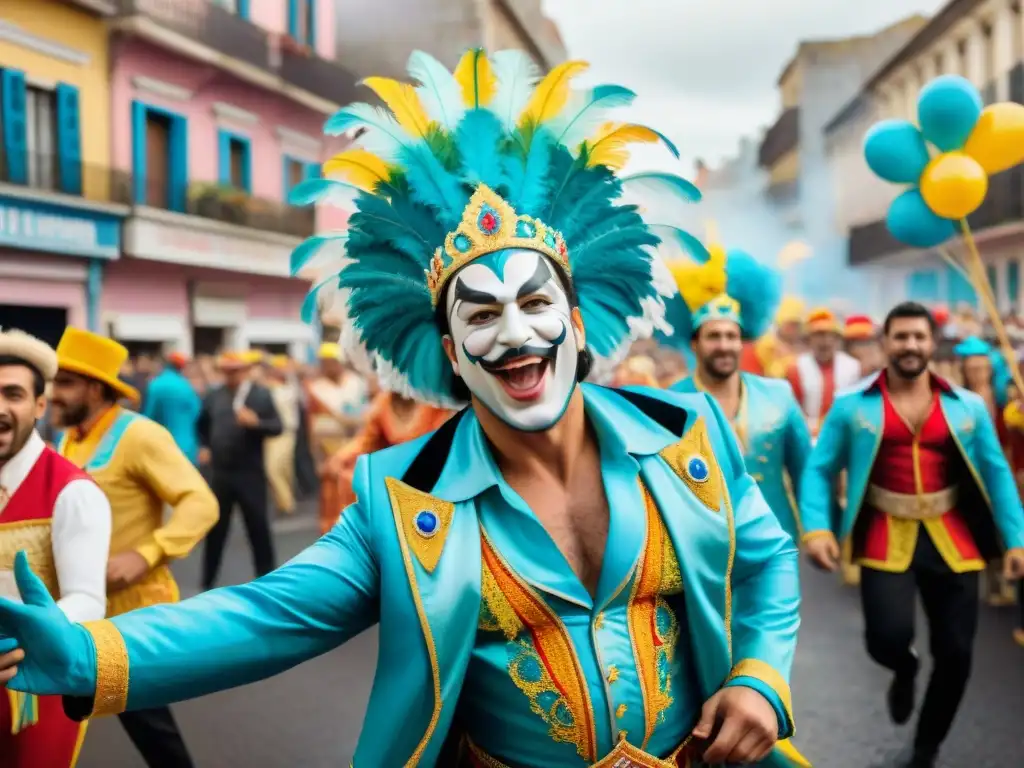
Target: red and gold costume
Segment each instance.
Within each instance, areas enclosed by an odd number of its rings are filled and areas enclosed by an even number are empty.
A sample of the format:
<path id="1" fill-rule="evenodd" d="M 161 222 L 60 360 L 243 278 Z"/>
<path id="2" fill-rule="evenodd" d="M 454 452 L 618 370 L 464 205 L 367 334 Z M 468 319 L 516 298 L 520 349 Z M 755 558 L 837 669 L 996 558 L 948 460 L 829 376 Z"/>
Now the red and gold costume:
<path id="1" fill-rule="evenodd" d="M 916 434 L 891 403 L 884 374 L 879 380 L 884 403 L 884 422 L 881 442 L 873 466 L 865 504 L 867 527 L 855 554 L 858 563 L 866 567 L 889 572 L 904 572 L 910 567 L 922 526 L 951 570 L 958 573 L 983 570 L 985 565 L 964 518 L 957 508 L 957 487 L 950 482 L 950 458 L 957 455 L 953 436 L 940 406 L 939 391 L 948 384 L 933 376 L 933 401 L 928 416 Z"/>

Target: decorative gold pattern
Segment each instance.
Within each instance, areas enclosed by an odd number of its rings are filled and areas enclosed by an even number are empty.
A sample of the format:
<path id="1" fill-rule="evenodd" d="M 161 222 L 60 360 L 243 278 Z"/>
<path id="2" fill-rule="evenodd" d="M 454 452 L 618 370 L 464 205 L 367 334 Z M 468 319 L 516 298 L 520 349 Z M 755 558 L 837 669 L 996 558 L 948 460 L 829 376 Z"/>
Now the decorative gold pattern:
<path id="1" fill-rule="evenodd" d="M 29 565 L 33 571 L 42 581 L 55 600 L 60 598 L 59 586 L 52 548 L 50 519 L 40 519 L 13 522 L 0 524 L 0 570 L 13 570 L 16 554 L 20 551 L 25 551 Z"/>
<path id="2" fill-rule="evenodd" d="M 149 571 L 139 582 L 124 589 L 108 593 L 107 603 L 107 617 L 118 616 L 133 610 L 154 605 L 179 602 L 180 596 L 179 588 L 168 565 L 161 565 Z"/>
<path id="3" fill-rule="evenodd" d="M 619 668 L 613 665 L 610 665 L 607 671 L 607 682 L 612 683 L 616 682 L 619 678 Z"/>
<path id="4" fill-rule="evenodd" d="M 126 710 L 129 686 L 129 659 L 125 641 L 117 628 L 110 620 L 104 620 L 85 622 L 82 626 L 91 634 L 96 650 L 96 690 L 91 717 L 120 714 Z"/>
<path id="5" fill-rule="evenodd" d="M 451 276 L 465 265 L 482 256 L 505 249 L 520 248 L 536 251 L 549 257 L 562 267 L 567 275 L 571 273 L 564 239 L 560 233 L 537 220 L 525 215 L 521 216 L 499 195 L 482 183 L 474 193 L 464 211 L 462 220 L 456 230 L 447 234 L 443 248 L 437 249 L 427 272 L 427 281 L 433 305 L 436 306 L 440 298 L 440 292 Z M 490 235 L 480 227 L 480 218 L 488 213 L 494 217 L 496 228 Z M 467 246 L 462 249 L 456 247 L 456 240 L 464 241 Z M 520 224 L 532 234 L 524 236 L 520 229 Z"/>
<path id="6" fill-rule="evenodd" d="M 428 573 L 432 573 L 442 554 L 447 535 L 450 529 L 454 512 L 454 505 L 422 492 L 394 478 L 388 477 L 385 481 L 393 509 L 400 519 L 405 535 L 405 540 L 421 565 Z M 415 522 L 416 515 L 422 511 L 428 511 L 437 516 L 437 531 L 429 536 L 424 536 L 418 529 Z"/>
<path id="7" fill-rule="evenodd" d="M 774 691 L 781 701 L 791 728 L 793 724 L 792 697 L 790 686 L 779 672 L 762 660 L 750 658 L 742 660 L 735 664 L 729 676 L 728 681 L 740 677 L 750 677 L 761 681 Z"/>
<path id="8" fill-rule="evenodd" d="M 516 640 L 524 628 L 523 624 L 499 586 L 493 572 L 484 564 L 481 583 L 482 601 L 480 618 L 478 628 L 485 631 L 501 631 L 509 642 Z"/>
<path id="9" fill-rule="evenodd" d="M 544 720 L 554 741 L 573 744 L 581 758 L 588 761 L 596 760 L 596 738 L 593 709 L 588 686 L 567 630 L 559 618 L 542 599 L 511 570 L 493 548 L 485 534 L 482 538 L 483 563 L 521 623 L 529 631 L 529 638 L 522 638 L 511 644 L 509 670 L 511 679 L 530 701 L 531 710 Z M 540 702 L 549 697 L 552 703 L 545 705 Z"/>
<path id="10" fill-rule="evenodd" d="M 676 553 L 653 498 L 646 488 L 642 486 L 646 515 L 646 539 L 639 573 L 634 583 L 627 610 L 628 627 L 645 708 L 645 733 L 642 746 L 646 746 L 657 725 L 664 721 L 665 713 L 672 704 L 670 670 L 679 634 L 679 628 L 676 616 L 664 598 L 682 593 L 682 578 Z"/>
<path id="11" fill-rule="evenodd" d="M 615 715 L 617 719 L 621 719 L 626 713 L 628 708 L 626 704 L 621 704 L 616 708 Z"/>
<path id="12" fill-rule="evenodd" d="M 723 488 L 721 472 L 714 456 L 704 419 L 701 417 L 680 441 L 664 449 L 660 454 L 663 459 L 706 507 L 713 511 L 719 511 L 721 507 Z M 692 477 L 687 469 L 687 462 L 697 455 L 707 464 L 708 475 L 705 481 L 699 482 Z"/>
<path id="13" fill-rule="evenodd" d="M 693 768 L 695 764 L 691 762 L 691 757 L 688 749 L 690 738 L 688 737 L 667 758 L 661 759 L 647 753 L 626 741 L 626 731 L 620 731 L 618 741 L 612 751 L 599 761 L 593 764 L 592 768 Z M 488 755 L 471 741 L 468 741 L 470 764 L 474 768 L 509 768 L 506 764 Z"/>

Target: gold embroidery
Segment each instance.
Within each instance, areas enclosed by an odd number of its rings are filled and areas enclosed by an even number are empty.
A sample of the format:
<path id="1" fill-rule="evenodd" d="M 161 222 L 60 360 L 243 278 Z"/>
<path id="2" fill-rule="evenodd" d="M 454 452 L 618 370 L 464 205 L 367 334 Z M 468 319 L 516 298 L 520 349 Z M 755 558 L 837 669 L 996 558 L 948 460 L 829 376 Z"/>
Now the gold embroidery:
<path id="1" fill-rule="evenodd" d="M 628 708 L 626 704 L 620 704 L 617 708 L 615 714 L 616 718 L 621 719 L 626 713 Z"/>
<path id="2" fill-rule="evenodd" d="M 505 595 L 500 588 L 494 574 L 485 563 L 483 567 L 481 590 L 482 594 L 482 600 L 479 629 L 486 631 L 501 631 L 509 641 L 515 640 L 523 629 L 523 625 Z"/>
<path id="3" fill-rule="evenodd" d="M 126 710 L 129 686 L 129 659 L 125 641 L 116 626 L 110 621 L 106 619 L 82 623 L 84 627 L 91 634 L 96 650 L 96 689 L 91 717 L 119 714 Z"/>
<path id="4" fill-rule="evenodd" d="M 602 629 L 604 624 L 604 613 L 600 611 L 597 615 L 594 620 L 594 628 L 598 630 Z"/>
<path id="5" fill-rule="evenodd" d="M 719 511 L 722 497 L 722 480 L 703 418 L 699 418 L 694 425 L 680 441 L 664 449 L 660 455 L 704 505 L 713 511 Z M 694 457 L 704 461 L 706 475 L 702 478 L 693 476 L 688 465 Z"/>
<path id="6" fill-rule="evenodd" d="M 454 510 L 454 504 L 443 501 L 409 486 L 394 478 L 386 478 L 386 484 L 393 508 L 397 510 L 404 529 L 406 542 L 426 571 L 432 574 L 441 556 L 446 538 L 451 526 Z M 432 514 L 435 527 L 432 534 L 425 535 L 417 525 L 417 516 L 423 513 Z"/>
<path id="7" fill-rule="evenodd" d="M 655 757 L 632 745 L 626 740 L 627 732 L 620 729 L 616 745 L 604 758 L 593 764 L 593 768 L 695 768 L 688 750 L 689 736 L 665 759 Z M 469 764 L 478 768 L 509 768 L 506 764 L 487 754 L 471 741 L 466 740 L 470 757 Z M 801 763 L 794 763 L 802 768 L 810 768 L 809 764 Z"/>
<path id="8" fill-rule="evenodd" d="M 665 595 L 678 594 L 683 590 L 678 560 L 664 524 L 652 496 L 644 487 L 643 494 L 647 519 L 646 528 L 647 534 L 640 568 L 634 584 L 627 611 L 629 631 L 645 708 L 645 733 L 642 747 L 647 744 L 657 725 L 664 721 L 665 713 L 672 703 L 670 670 L 679 633 L 678 622 L 672 610 L 664 599 Z"/>
<path id="9" fill-rule="evenodd" d="M 484 567 L 491 572 L 497 586 L 530 636 L 511 644 L 509 674 L 514 683 L 529 698 L 531 710 L 543 719 L 549 727 L 549 734 L 555 742 L 574 744 L 580 757 L 590 762 L 596 760 L 596 737 L 593 711 L 588 685 L 566 629 L 558 617 L 542 599 L 520 580 L 495 551 L 484 533 L 482 541 Z"/>
<path id="10" fill-rule="evenodd" d="M 739 677 L 748 677 L 756 679 L 764 683 L 779 696 L 788 720 L 788 726 L 792 727 L 793 722 L 792 703 L 792 696 L 790 686 L 779 672 L 765 662 L 758 659 L 743 659 L 734 666 L 728 678 L 727 682 Z"/>
<path id="11" fill-rule="evenodd" d="M 12 570 L 17 552 L 25 551 L 29 565 L 34 573 L 39 577 L 55 600 L 60 598 L 59 586 L 53 554 L 51 539 L 51 521 L 47 519 L 20 521 L 0 524 L 0 570 Z"/>
<path id="12" fill-rule="evenodd" d="M 610 665 L 607 671 L 607 679 L 608 683 L 612 683 L 616 682 L 619 678 L 619 670 L 615 665 Z"/>
<path id="13" fill-rule="evenodd" d="M 179 602 L 180 597 L 179 588 L 168 566 L 161 565 L 147 573 L 140 581 L 127 588 L 109 593 L 107 601 L 107 617 L 119 616 L 132 610 L 153 605 Z"/>

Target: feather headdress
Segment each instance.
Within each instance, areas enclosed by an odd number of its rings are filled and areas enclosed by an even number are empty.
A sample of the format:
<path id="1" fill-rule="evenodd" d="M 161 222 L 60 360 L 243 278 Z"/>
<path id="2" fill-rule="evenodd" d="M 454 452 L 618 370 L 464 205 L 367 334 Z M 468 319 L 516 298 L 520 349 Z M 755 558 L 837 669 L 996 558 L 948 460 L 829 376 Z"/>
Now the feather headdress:
<path id="1" fill-rule="evenodd" d="M 328 135 L 364 128 L 352 147 L 324 164 L 325 177 L 300 183 L 291 196 L 295 203 L 335 202 L 354 208 L 346 232 L 319 234 L 300 245 L 291 258 L 294 272 L 327 250 L 339 257 L 330 276 L 307 299 L 307 314 L 317 310 L 317 293 L 332 290 L 345 318 L 341 342 L 351 358 L 370 361 L 384 388 L 439 405 L 452 406 L 453 373 L 443 351 L 435 310 L 452 275 L 475 258 L 507 248 L 533 248 L 559 264 L 574 288 L 598 371 L 618 364 L 633 340 L 666 329 L 663 299 L 675 289 L 656 252 L 661 247 L 705 257 L 701 244 L 678 228 L 681 207 L 700 199 L 693 184 L 669 174 L 618 175 L 631 142 L 662 142 L 676 158 L 679 152 L 664 136 L 650 128 L 614 122 L 613 112 L 632 103 L 635 93 L 611 84 L 581 91 L 572 89 L 572 79 L 588 67 L 583 61 L 561 63 L 543 77 L 526 53 L 470 50 L 452 73 L 422 51 L 412 54 L 408 67 L 415 86 L 377 77 L 364 81 L 388 108 L 354 103 L 327 120 Z"/>
<path id="2" fill-rule="evenodd" d="M 678 292 L 667 304 L 666 318 L 673 329 L 671 336 L 659 335 L 661 341 L 686 351 L 694 334 L 703 324 L 712 320 L 730 320 L 738 324 L 745 340 L 757 339 L 768 330 L 781 298 L 781 277 L 777 271 L 757 261 L 747 253 L 739 250 L 727 250 L 716 242 L 708 246 L 708 257 L 704 259 L 680 259 L 669 261 L 666 265 L 675 280 Z"/>

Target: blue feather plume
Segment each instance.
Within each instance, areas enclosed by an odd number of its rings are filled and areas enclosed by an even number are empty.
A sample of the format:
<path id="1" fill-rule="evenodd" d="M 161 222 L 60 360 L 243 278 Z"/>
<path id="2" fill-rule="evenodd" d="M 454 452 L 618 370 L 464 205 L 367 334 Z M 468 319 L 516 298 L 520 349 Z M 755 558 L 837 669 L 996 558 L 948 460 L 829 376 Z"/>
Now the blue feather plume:
<path id="1" fill-rule="evenodd" d="M 469 196 L 463 189 L 458 178 L 447 171 L 426 144 L 403 148 L 401 156 L 410 188 L 411 197 L 417 202 L 435 210 L 444 226 L 449 230 L 455 229 L 461 220 L 463 210 L 468 202 Z"/>
<path id="2" fill-rule="evenodd" d="M 471 184 L 483 184 L 495 190 L 505 186 L 506 178 L 499 146 L 504 137 L 504 131 L 498 118 L 491 112 L 485 109 L 474 109 L 464 116 L 458 127 L 456 138 L 462 165 L 462 180 Z"/>

